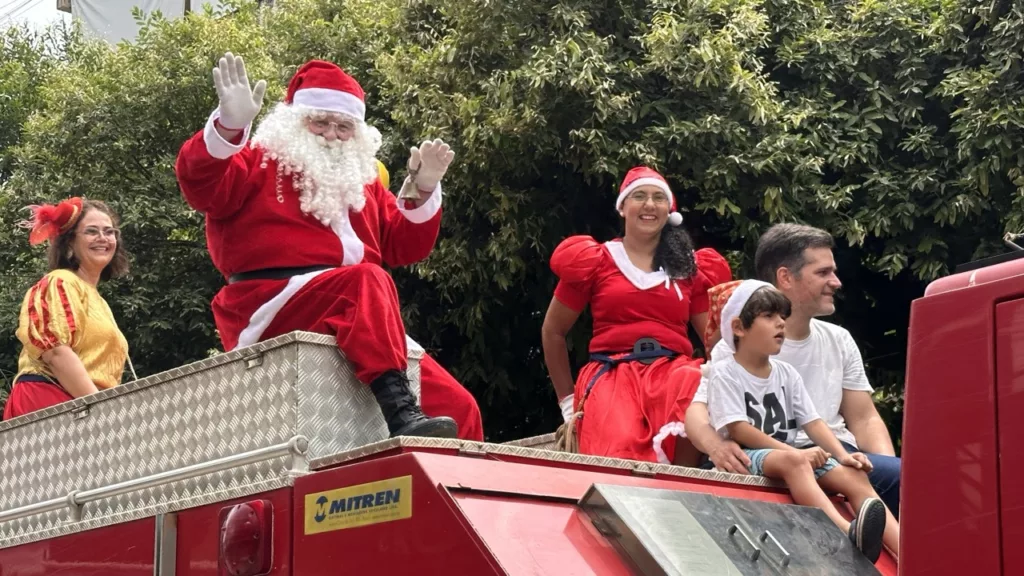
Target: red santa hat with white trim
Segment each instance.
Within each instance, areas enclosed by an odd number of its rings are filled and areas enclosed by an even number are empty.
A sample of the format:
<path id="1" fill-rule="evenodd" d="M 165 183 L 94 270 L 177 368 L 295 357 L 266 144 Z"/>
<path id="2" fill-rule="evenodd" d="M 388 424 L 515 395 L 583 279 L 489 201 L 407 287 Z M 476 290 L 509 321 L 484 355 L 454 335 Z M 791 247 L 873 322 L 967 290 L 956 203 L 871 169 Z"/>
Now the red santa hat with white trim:
<path id="1" fill-rule="evenodd" d="M 335 64 L 320 60 L 312 60 L 303 65 L 295 74 L 289 84 L 285 100 L 289 104 L 317 110 L 341 113 L 362 122 L 365 120 L 365 95 L 359 83 Z"/>
<path id="2" fill-rule="evenodd" d="M 659 188 L 668 195 L 671 203 L 668 221 L 670 225 L 677 226 L 681 225 L 683 220 L 682 215 L 678 212 L 675 198 L 668 183 L 662 175 L 653 169 L 643 166 L 639 166 L 631 169 L 626 175 L 621 185 L 616 205 L 616 210 L 620 210 L 624 201 L 630 193 L 642 186 L 654 186 Z"/>

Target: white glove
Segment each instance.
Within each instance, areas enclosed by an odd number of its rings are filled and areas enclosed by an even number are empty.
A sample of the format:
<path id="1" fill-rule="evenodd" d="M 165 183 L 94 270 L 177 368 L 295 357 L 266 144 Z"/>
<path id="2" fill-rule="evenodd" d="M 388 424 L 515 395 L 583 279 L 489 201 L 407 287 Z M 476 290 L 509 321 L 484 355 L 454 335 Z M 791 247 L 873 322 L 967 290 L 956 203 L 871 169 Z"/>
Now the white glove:
<path id="1" fill-rule="evenodd" d="M 574 395 L 570 394 L 558 402 L 561 409 L 564 421 L 568 422 L 568 421 L 572 416 L 574 412 Z"/>
<path id="2" fill-rule="evenodd" d="M 218 67 L 213 68 L 213 75 L 214 83 L 219 99 L 220 125 L 229 130 L 242 130 L 249 126 L 261 109 L 266 87 L 266 80 L 260 80 L 252 90 L 250 88 L 244 63 L 241 56 L 234 56 L 229 52 L 219 60 Z"/>
<path id="3" fill-rule="evenodd" d="M 408 165 L 409 173 L 413 178 L 418 189 L 429 192 L 434 190 L 446 172 L 454 157 L 454 153 L 449 146 L 440 139 L 436 139 L 432 141 L 426 140 L 418 147 L 411 147 Z"/>

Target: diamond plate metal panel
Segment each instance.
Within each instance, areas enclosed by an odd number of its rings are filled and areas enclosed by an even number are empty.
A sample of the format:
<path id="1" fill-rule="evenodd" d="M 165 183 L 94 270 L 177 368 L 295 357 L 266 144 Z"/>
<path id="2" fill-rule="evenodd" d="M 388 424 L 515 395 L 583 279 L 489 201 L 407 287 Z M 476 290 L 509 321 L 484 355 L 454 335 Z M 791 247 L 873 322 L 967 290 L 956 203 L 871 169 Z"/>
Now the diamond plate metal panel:
<path id="1" fill-rule="evenodd" d="M 383 416 L 370 389 L 355 378 L 351 365 L 333 348 L 305 346 L 298 349 L 297 364 L 303 376 L 297 383 L 298 433 L 304 435 L 310 441 L 309 458 L 315 458 L 331 455 L 357 447 L 387 439 L 389 435 Z M 419 363 L 417 358 L 410 358 L 408 373 L 414 395 L 419 399 Z"/>
<path id="2" fill-rule="evenodd" d="M 507 442 L 503 443 L 508 446 L 516 446 L 547 450 L 556 450 L 556 433 L 550 433 Z"/>
<path id="3" fill-rule="evenodd" d="M 64 496 L 74 491 L 97 488 L 286 442 L 299 433 L 310 439 L 308 458 L 324 457 L 388 437 L 380 412 L 367 387 L 355 381 L 350 364 L 341 355 L 332 336 L 296 332 L 217 356 L 5 422 L 0 422 L 0 512 Z M 85 504 L 77 521 L 65 509 L 0 523 L 0 548 L 236 497 L 292 484 L 291 458 L 278 458 Z M 418 392 L 420 347 L 410 345 L 409 373 Z"/>

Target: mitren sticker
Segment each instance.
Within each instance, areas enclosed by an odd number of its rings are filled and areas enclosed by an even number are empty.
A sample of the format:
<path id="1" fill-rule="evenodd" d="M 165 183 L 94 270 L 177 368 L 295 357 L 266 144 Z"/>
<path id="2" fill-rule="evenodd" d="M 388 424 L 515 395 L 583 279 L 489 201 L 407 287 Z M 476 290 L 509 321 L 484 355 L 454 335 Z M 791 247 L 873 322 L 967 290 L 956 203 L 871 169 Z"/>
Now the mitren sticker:
<path id="1" fill-rule="evenodd" d="M 307 535 L 410 518 L 412 514 L 412 476 L 405 476 L 328 491 L 305 495 L 304 533 Z"/>

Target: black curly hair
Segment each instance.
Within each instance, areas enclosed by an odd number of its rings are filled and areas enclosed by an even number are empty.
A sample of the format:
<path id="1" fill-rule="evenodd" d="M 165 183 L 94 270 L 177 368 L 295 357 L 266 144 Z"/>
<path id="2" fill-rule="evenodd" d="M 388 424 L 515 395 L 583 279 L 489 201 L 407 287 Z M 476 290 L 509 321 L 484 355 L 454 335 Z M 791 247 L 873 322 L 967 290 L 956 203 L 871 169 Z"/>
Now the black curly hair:
<path id="1" fill-rule="evenodd" d="M 666 223 L 662 231 L 653 259 L 653 265 L 654 269 L 663 268 L 671 278 L 680 279 L 687 279 L 693 276 L 697 270 L 694 253 L 695 248 L 692 238 L 682 226 L 676 226 Z"/>

